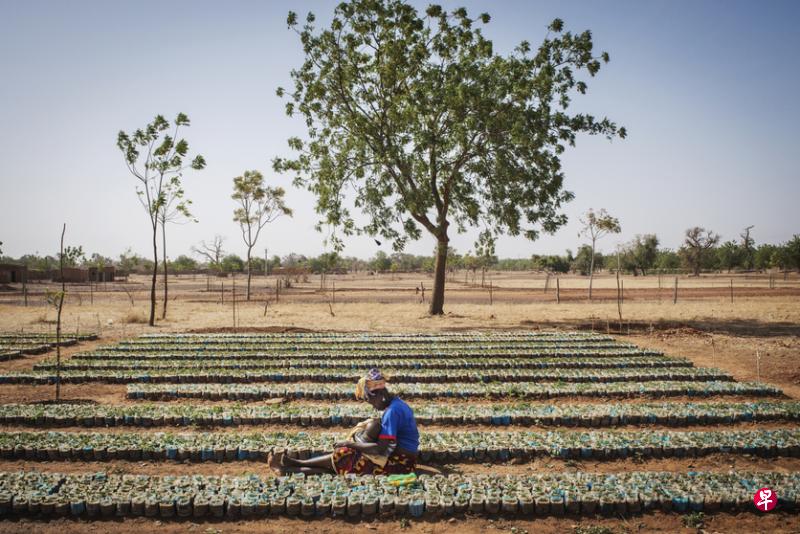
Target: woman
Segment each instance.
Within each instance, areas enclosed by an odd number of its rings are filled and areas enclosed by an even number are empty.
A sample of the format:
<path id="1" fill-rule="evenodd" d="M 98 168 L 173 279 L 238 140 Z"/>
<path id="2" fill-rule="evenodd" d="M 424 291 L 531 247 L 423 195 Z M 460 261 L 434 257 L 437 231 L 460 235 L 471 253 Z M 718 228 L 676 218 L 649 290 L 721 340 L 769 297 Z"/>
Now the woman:
<path id="1" fill-rule="evenodd" d="M 361 439 L 353 439 L 353 433 L 348 440 L 336 444 L 333 453 L 306 460 L 291 459 L 284 455 L 274 455 L 270 460 L 270 468 L 282 474 L 301 472 L 308 474 L 330 473 L 345 474 L 404 474 L 414 472 L 419 443 L 419 436 L 413 412 L 409 406 L 398 397 L 391 394 L 386 387 L 386 380 L 378 370 L 373 368 L 357 383 L 355 395 L 357 399 L 367 401 L 377 410 L 383 411 L 380 423 L 380 432 L 376 439 L 364 439 L 366 432 L 360 432 Z"/>

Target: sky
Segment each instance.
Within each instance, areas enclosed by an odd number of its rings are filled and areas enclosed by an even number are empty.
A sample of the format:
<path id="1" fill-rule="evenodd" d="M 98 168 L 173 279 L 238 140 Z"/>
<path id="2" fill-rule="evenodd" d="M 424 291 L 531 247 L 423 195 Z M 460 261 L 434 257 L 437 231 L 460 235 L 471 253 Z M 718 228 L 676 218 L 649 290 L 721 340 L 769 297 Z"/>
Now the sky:
<path id="1" fill-rule="evenodd" d="M 313 255 L 326 251 L 323 235 L 315 231 L 314 197 L 271 169 L 272 158 L 290 154 L 285 140 L 304 131 L 299 118 L 287 118 L 275 88 L 290 86 L 290 70 L 301 65 L 303 57 L 298 37 L 285 26 L 287 11 L 314 12 L 320 25 L 330 20 L 335 1 L 86 1 L 0 0 L 0 241 L 5 255 L 57 252 L 62 222 L 67 224 L 66 243 L 114 258 L 128 248 L 147 256 L 149 248 L 148 217 L 136 198 L 134 183 L 115 144 L 117 132 L 145 126 L 156 114 L 188 113 L 193 124 L 184 133 L 193 154 L 201 153 L 209 163 L 203 171 L 185 173 L 184 185 L 198 222 L 168 228 L 168 253 L 171 258 L 218 234 L 226 237 L 226 251 L 241 254 L 246 250 L 233 217 L 232 178 L 249 169 L 262 169 L 270 185 L 284 186 L 295 217 L 279 219 L 267 227 L 256 249 L 283 256 L 291 252 Z M 483 32 L 504 55 L 522 40 L 540 43 L 552 18 L 560 17 L 571 31 L 592 30 L 596 49 L 609 51 L 612 59 L 590 83 L 587 96 L 575 98 L 575 110 L 606 116 L 629 129 L 628 139 L 612 141 L 583 135 L 563 156 L 566 188 L 576 195 L 564 208 L 570 222 L 553 235 L 543 235 L 533 243 L 520 236 L 499 239 L 497 255 L 516 258 L 575 250 L 581 245 L 579 218 L 586 210 L 604 208 L 620 219 L 623 233 L 603 238 L 598 248 L 609 251 L 639 234 L 656 233 L 664 247 L 677 248 L 687 227 L 704 226 L 722 235 L 723 240 L 734 239 L 750 224 L 756 243 L 785 241 L 800 231 L 800 108 L 797 97 L 800 75 L 800 1 L 685 0 L 617 1 L 476 0 L 441 3 L 448 9 L 464 6 L 473 15 L 488 11 L 493 19 Z M 346 239 L 343 254 L 367 258 L 391 248 L 362 235 Z M 414 254 L 432 254 L 434 239 L 426 234 L 405 249 Z M 451 244 L 462 253 L 471 249 L 478 231 L 452 236 Z M 422 9 L 428 2 L 411 2 Z"/>

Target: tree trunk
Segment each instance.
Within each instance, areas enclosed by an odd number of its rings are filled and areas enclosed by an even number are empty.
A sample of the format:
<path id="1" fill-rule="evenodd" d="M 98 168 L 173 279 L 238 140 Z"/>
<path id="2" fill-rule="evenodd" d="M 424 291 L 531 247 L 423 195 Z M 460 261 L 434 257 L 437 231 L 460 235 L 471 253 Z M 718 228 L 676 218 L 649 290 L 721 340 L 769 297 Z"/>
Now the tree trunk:
<path id="1" fill-rule="evenodd" d="M 251 273 L 252 275 L 251 268 L 251 248 L 248 248 L 247 253 L 247 282 L 246 299 L 249 303 L 251 296 Z"/>
<path id="2" fill-rule="evenodd" d="M 166 239 L 165 224 L 162 223 L 162 254 L 163 262 L 164 284 L 164 298 L 162 314 L 162 320 L 166 318 L 167 311 L 168 295 L 168 267 L 166 251 Z"/>
<path id="3" fill-rule="evenodd" d="M 150 305 L 149 326 L 155 326 L 156 294 L 156 288 L 158 268 L 157 251 L 157 223 L 153 227 L 153 236 L 152 240 L 153 246 L 154 262 L 150 295 L 151 307 Z"/>
<path id="4" fill-rule="evenodd" d="M 445 285 L 445 281 L 448 241 L 447 236 L 443 239 L 439 239 L 437 243 L 437 251 L 434 274 L 434 285 L 429 312 L 430 315 L 443 315 L 443 309 Z"/>
<path id="5" fill-rule="evenodd" d="M 61 371 L 61 318 L 65 294 L 65 284 L 63 267 L 64 261 L 64 238 L 66 223 L 63 224 L 60 245 L 60 262 L 59 260 L 61 283 L 62 287 L 59 299 L 57 314 L 56 341 L 57 362 L 56 367 L 56 385 L 55 400 L 60 401 Z"/>
<path id="6" fill-rule="evenodd" d="M 595 258 L 595 241 L 593 238 L 591 252 L 590 269 L 589 294 L 588 293 L 589 300 L 592 300 L 593 275 L 593 271 Z"/>

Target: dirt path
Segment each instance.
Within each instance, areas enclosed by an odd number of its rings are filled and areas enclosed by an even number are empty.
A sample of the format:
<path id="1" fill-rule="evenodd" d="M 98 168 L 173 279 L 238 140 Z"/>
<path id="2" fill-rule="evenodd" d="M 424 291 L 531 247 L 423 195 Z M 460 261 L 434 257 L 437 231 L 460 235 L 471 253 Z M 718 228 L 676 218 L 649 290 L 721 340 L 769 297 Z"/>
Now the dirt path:
<path id="1" fill-rule="evenodd" d="M 686 527 L 685 516 L 656 512 L 627 518 L 603 518 L 553 517 L 530 519 L 504 518 L 489 519 L 471 516 L 440 520 L 417 519 L 357 521 L 342 519 L 320 519 L 310 520 L 286 518 L 274 518 L 244 521 L 221 521 L 205 520 L 201 523 L 190 521 L 166 521 L 141 518 L 105 521 L 92 521 L 65 519 L 46 521 L 34 521 L 27 519 L 0 522 L 0 533 L 75 534 L 93 533 L 136 534 L 146 533 L 167 534 L 202 533 L 207 534 L 299 533 L 308 534 L 346 532 L 350 534 L 396 534 L 400 532 L 415 534 L 472 534 L 497 533 L 526 534 L 530 533 L 557 534 L 613 534 L 651 532 L 683 534 L 712 533 L 752 533 L 759 532 L 782 533 L 798 532 L 800 520 L 797 515 L 775 512 L 767 514 L 746 513 L 732 514 L 716 514 L 705 517 L 702 529 Z"/>

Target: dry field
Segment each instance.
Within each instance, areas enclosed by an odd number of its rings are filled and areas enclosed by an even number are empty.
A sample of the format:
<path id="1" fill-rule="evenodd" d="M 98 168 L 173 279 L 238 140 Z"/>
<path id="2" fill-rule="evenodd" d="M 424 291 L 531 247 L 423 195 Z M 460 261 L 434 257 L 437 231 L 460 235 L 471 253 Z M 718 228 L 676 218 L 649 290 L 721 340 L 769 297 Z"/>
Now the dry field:
<path id="1" fill-rule="evenodd" d="M 63 349 L 66 357 L 147 332 L 288 332 L 295 331 L 378 332 L 519 331 L 559 330 L 610 333 L 621 341 L 689 359 L 698 367 L 716 367 L 730 373 L 737 381 L 760 381 L 779 386 L 789 398 L 800 400 L 800 280 L 796 274 L 786 277 L 734 276 L 731 302 L 731 276 L 720 275 L 678 279 L 678 301 L 673 305 L 674 277 L 623 277 L 623 303 L 617 304 L 616 278 L 604 276 L 595 279 L 595 300 L 586 300 L 586 277 L 562 277 L 558 280 L 525 273 L 487 273 L 485 287 L 480 287 L 480 274 L 460 272 L 449 277 L 445 317 L 428 317 L 419 287 L 424 284 L 426 302 L 433 280 L 423 275 L 339 275 L 296 281 L 275 300 L 275 277 L 255 277 L 253 301 L 244 303 L 244 279 L 191 277 L 170 280 L 169 314 L 154 329 L 147 326 L 147 278 L 141 277 L 91 289 L 87 286 L 74 286 L 64 312 L 64 331 L 97 331 L 102 339 Z M 343 526 L 354 532 L 643 532 L 694 532 L 678 514 L 653 513 L 625 518 L 458 519 L 438 523 L 425 520 L 358 522 L 280 518 L 267 521 L 242 520 L 234 522 L 156 521 L 141 518 L 89 523 L 76 520 L 33 521 L 25 519 L 0 522 L 1 532 L 216 532 L 339 532 Z M 713 455 L 705 457 L 606 462 L 541 458 L 490 467 L 496 473 L 671 471 L 701 470 L 719 472 L 738 470 L 800 472 L 800 459 Z M 54 332 L 54 311 L 41 304 L 46 285 L 30 284 L 26 307 L 18 290 L 0 292 L 0 331 Z M 264 471 L 260 464 L 166 464 L 154 462 L 113 461 L 89 467 L 114 473 L 171 474 L 241 474 Z M 716 514 L 706 517 L 703 528 L 709 532 L 798 532 L 800 524 L 795 514 Z M 125 385 L 88 383 L 64 386 L 63 395 L 67 400 L 87 399 L 103 404 L 125 406 L 138 402 L 125 399 Z M 1 385 L 0 403 L 36 402 L 53 398 L 52 386 Z M 0 472 L 21 469 L 68 473 L 87 470 L 82 463 L 47 461 L 0 460 Z M 51 357 L 53 353 L 0 362 L 0 371 L 30 370 L 33 365 Z M 445 472 L 470 473 L 488 471 L 482 464 L 445 465 Z M 291 427 L 261 426 L 246 431 L 283 431 Z M 796 426 L 775 422 L 769 428 L 791 428 Z M 21 431 L 25 428 L 6 426 L 1 431 Z M 461 430 L 487 431 L 486 427 L 476 426 Z M 742 422 L 737 429 L 744 430 L 752 426 Z M 427 426 L 424 431 L 448 430 Z M 236 285 L 235 308 L 232 289 Z"/>

